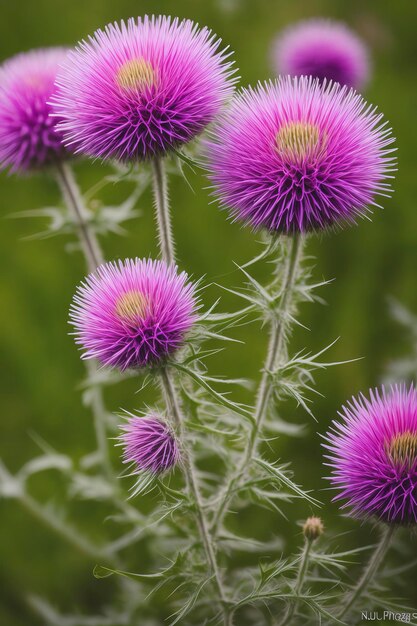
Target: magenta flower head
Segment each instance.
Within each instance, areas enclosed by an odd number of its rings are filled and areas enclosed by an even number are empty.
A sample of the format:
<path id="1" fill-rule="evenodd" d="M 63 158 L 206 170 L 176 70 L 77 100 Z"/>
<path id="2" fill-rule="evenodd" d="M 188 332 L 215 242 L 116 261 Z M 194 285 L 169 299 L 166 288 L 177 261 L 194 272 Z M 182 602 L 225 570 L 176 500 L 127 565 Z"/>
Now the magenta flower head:
<path id="1" fill-rule="evenodd" d="M 163 473 L 173 468 L 179 460 L 179 450 L 176 440 L 167 423 L 158 416 L 153 414 L 144 417 L 128 414 L 129 418 L 126 424 L 122 426 L 122 433 L 119 438 L 119 443 L 123 448 L 123 462 L 133 467 L 133 473 L 146 472 L 156 475 Z"/>
<path id="2" fill-rule="evenodd" d="M 107 25 L 104 31 L 98 30 L 88 42 L 84 41 L 69 56 L 57 80 L 58 90 L 52 101 L 55 112 L 63 119 L 58 128 L 63 132 L 66 144 L 75 150 L 94 157 L 127 160 L 143 160 L 165 152 L 191 140 L 211 122 L 233 90 L 231 63 L 226 60 L 229 55 L 219 50 L 221 42 L 206 28 L 200 29 L 190 20 L 181 21 L 163 16 L 132 19 L 125 23 Z"/>
<path id="3" fill-rule="evenodd" d="M 361 90 L 367 81 L 369 74 L 369 63 L 367 50 L 361 39 L 344 24 L 326 19 L 312 19 L 295 24 L 287 29 L 276 39 L 273 49 L 273 61 L 277 74 L 297 76 L 311 76 L 322 81 L 329 80 Z"/>
<path id="4" fill-rule="evenodd" d="M 334 500 L 345 500 L 344 508 L 348 507 L 355 516 L 372 516 L 387 523 L 410 524 L 417 524 L 417 390 L 412 386 L 408 389 L 403 385 L 391 387 L 388 391 L 384 389 L 371 391 L 369 399 L 361 395 L 357 398 L 353 398 L 340 412 L 341 422 L 334 421 L 330 432 L 326 435 L 327 463 L 332 469 L 330 480 L 333 487 L 340 492 Z"/>
<path id="5" fill-rule="evenodd" d="M 54 84 L 59 67 L 66 57 L 67 50 L 59 48 L 35 50 L 20 54 L 6 61 L 0 68 L 0 168 L 8 168 L 13 172 L 22 172 L 43 167 L 64 156 L 62 137 L 56 126 L 58 120 L 50 116 L 51 108 L 48 102 L 54 91 Z"/>
<path id="6" fill-rule="evenodd" d="M 104 264 L 95 273 L 88 276 L 78 289 L 71 307 L 70 320 L 75 329 L 76 342 L 84 349 L 83 358 L 95 358 L 105 365 L 116 367 L 122 370 L 157 365 L 182 346 L 186 335 L 196 319 L 196 300 L 194 296 L 194 286 L 189 281 L 186 272 L 178 273 L 176 266 L 148 259 L 137 259 Z"/>
<path id="7" fill-rule="evenodd" d="M 329 227 L 355 222 L 356 218 L 367 213 L 376 196 L 389 194 L 390 188 L 387 179 L 394 161 L 389 146 L 393 141 L 390 131 L 382 121 L 382 115 L 372 108 L 355 92 L 335 83 L 321 85 L 314 78 L 285 78 L 243 90 L 215 126 L 205 149 L 209 174 L 214 186 L 214 193 L 225 208 L 229 208 L 234 218 L 258 227 L 287 234 L 319 230 Z"/>

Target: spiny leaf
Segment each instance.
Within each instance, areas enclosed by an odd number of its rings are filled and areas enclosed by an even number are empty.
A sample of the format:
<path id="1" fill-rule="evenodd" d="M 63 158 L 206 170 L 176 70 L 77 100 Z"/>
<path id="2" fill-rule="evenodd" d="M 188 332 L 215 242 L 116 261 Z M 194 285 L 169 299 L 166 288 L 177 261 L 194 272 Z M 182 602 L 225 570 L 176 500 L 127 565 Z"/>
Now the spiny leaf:
<path id="1" fill-rule="evenodd" d="M 300 497 L 306 500 L 313 505 L 318 506 L 321 504 L 318 500 L 309 495 L 309 493 L 303 490 L 289 478 L 287 474 L 283 468 L 279 466 L 271 464 L 264 460 L 260 458 L 255 458 L 254 462 L 267 472 L 270 475 L 277 479 L 281 483 L 288 487 L 292 491 Z"/>

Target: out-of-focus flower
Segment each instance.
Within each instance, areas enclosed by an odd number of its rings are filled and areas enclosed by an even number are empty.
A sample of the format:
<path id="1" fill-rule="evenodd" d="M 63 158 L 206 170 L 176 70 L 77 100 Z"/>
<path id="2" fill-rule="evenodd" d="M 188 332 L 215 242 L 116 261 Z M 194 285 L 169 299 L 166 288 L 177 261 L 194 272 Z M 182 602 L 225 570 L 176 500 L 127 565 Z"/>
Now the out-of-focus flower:
<path id="1" fill-rule="evenodd" d="M 361 90 L 369 78 L 369 63 L 367 50 L 360 38 L 343 23 L 325 19 L 311 19 L 291 26 L 278 36 L 273 46 L 273 61 L 277 74 L 297 76 L 311 76 L 321 81 L 330 80 Z"/>
<path id="2" fill-rule="evenodd" d="M 327 464 L 332 468 L 330 479 L 331 483 L 339 492 L 335 500 L 344 499 L 345 503 L 342 508 L 347 508 L 358 516 L 372 516 L 389 523 L 410 524 L 417 524 L 417 389 L 400 385 L 385 389 L 370 391 L 369 399 L 361 395 L 357 398 L 353 398 L 340 412 L 341 421 L 334 421 L 325 442 Z"/>
<path id="3" fill-rule="evenodd" d="M 366 103 L 359 94 L 335 83 L 323 85 L 311 78 L 287 78 L 242 91 L 214 127 L 205 148 L 208 171 L 214 186 L 214 193 L 224 207 L 230 209 L 233 217 L 252 225 L 287 234 L 317 230 L 354 222 L 358 216 L 366 215 L 370 205 L 376 205 L 376 196 L 390 194 L 389 176 L 395 162 L 390 146 L 393 140 L 390 130 L 382 115 Z"/>
<path id="4" fill-rule="evenodd" d="M 56 48 L 46 48 L 19 54 L 4 62 L 0 69 L 0 168 L 8 168 L 13 172 L 21 172 L 41 168 L 63 157 L 65 152 L 62 142 L 62 136 L 55 126 L 59 120 L 50 116 L 51 108 L 48 102 L 54 91 L 54 84 L 57 73 L 67 54 L 66 49 Z"/>
<path id="5" fill-rule="evenodd" d="M 95 157 L 125 160 L 142 160 L 165 152 L 191 140 L 211 122 L 233 90 L 232 65 L 227 59 L 229 55 L 220 49 L 221 42 L 206 28 L 200 30 L 192 21 L 173 19 L 163 16 L 145 18 L 132 19 L 125 23 L 107 25 L 104 31 L 98 29 L 88 42 L 84 41 L 70 54 L 57 80 L 58 90 L 52 102 L 55 111 L 62 119 L 59 125 L 67 145 L 76 151 Z"/>
<path id="6" fill-rule="evenodd" d="M 70 320 L 75 329 L 76 341 L 84 350 L 83 358 L 97 358 L 102 364 L 120 368 L 138 368 L 158 364 L 182 346 L 186 335 L 196 318 L 196 303 L 193 284 L 187 281 L 188 277 L 185 272 L 178 273 L 176 266 L 170 266 L 163 262 L 146 259 L 136 259 L 101 265 L 95 273 L 88 276 L 78 289 L 71 307 Z"/>

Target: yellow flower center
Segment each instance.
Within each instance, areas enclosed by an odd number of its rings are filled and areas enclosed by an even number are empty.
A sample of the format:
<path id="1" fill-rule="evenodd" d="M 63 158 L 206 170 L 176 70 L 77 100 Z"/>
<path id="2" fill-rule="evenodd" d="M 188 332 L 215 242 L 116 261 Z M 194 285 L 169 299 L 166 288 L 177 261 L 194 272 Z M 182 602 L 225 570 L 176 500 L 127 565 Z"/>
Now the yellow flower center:
<path id="1" fill-rule="evenodd" d="M 316 125 L 304 122 L 291 122 L 281 127 L 276 136 L 276 146 L 279 153 L 284 156 L 292 160 L 298 160 L 317 152 L 321 151 L 325 146 L 325 138 L 321 136 L 320 129 Z"/>
<path id="2" fill-rule="evenodd" d="M 118 70 L 116 76 L 117 83 L 123 90 L 130 91 L 141 91 L 155 85 L 157 81 L 157 73 L 149 62 L 142 58 L 138 58 L 136 59 L 132 59 L 124 63 Z"/>
<path id="3" fill-rule="evenodd" d="M 117 300 L 115 308 L 116 315 L 124 321 L 133 322 L 145 316 L 147 310 L 148 302 L 144 295 L 140 292 L 136 290 L 132 290 L 125 293 Z"/>
<path id="4" fill-rule="evenodd" d="M 404 432 L 404 433 L 397 435 L 392 439 L 387 448 L 389 456 L 395 465 L 404 466 L 410 469 L 413 466 L 417 459 L 417 433 L 409 431 Z"/>

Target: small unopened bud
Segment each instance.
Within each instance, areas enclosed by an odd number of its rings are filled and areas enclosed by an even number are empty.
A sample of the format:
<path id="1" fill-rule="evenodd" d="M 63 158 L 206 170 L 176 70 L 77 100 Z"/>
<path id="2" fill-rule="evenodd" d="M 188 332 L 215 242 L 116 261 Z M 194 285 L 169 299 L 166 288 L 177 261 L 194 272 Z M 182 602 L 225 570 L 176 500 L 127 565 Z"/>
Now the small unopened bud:
<path id="1" fill-rule="evenodd" d="M 303 533 L 305 538 L 310 541 L 314 541 L 322 535 L 324 531 L 324 527 L 322 522 L 320 518 L 315 516 L 310 516 L 305 522 L 303 526 Z"/>

